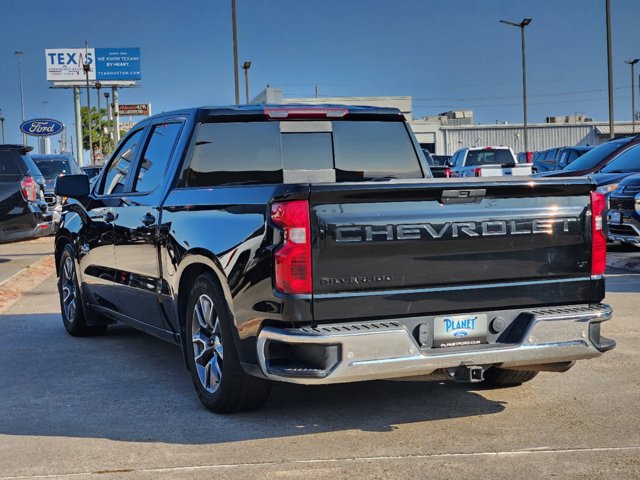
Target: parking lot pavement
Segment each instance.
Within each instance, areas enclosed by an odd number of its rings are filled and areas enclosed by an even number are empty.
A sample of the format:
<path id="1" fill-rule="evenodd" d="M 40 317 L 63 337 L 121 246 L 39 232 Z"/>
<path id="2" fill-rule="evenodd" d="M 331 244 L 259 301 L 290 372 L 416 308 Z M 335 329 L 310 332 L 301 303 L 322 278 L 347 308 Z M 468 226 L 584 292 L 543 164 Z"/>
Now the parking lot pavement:
<path id="1" fill-rule="evenodd" d="M 54 238 L 50 236 L 27 241 L 0 244 L 0 286 L 8 280 L 39 260 L 53 253 Z"/>
<path id="2" fill-rule="evenodd" d="M 427 382 L 385 381 L 318 387 L 277 384 L 266 407 L 256 412 L 219 416 L 206 411 L 197 400 L 178 348 L 119 324 L 102 337 L 72 338 L 63 331 L 52 277 L 33 290 L 0 317 L 0 478 L 118 479 L 273 478 L 474 478 L 616 478 L 640 477 L 640 377 L 640 328 L 637 321 L 640 276 L 612 269 L 606 300 L 614 306 L 615 318 L 603 327 L 603 333 L 619 341 L 616 350 L 598 359 L 580 362 L 566 374 L 542 373 L 531 382 L 515 389 L 486 390 L 482 386 Z"/>
<path id="3" fill-rule="evenodd" d="M 608 267 L 640 274 L 640 247 L 632 245 L 613 244 L 608 246 L 607 263 Z"/>

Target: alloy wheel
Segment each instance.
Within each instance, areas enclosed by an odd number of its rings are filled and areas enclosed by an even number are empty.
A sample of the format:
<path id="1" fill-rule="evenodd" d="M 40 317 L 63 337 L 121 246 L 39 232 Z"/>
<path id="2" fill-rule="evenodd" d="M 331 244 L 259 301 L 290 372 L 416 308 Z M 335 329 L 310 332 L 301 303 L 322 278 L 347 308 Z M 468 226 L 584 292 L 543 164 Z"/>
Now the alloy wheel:
<path id="1" fill-rule="evenodd" d="M 62 283 L 62 302 L 66 318 L 68 322 L 73 323 L 76 317 L 77 303 L 76 273 L 72 258 L 68 256 L 64 263 L 62 275 L 63 276 Z"/>
<path id="2" fill-rule="evenodd" d="M 200 383 L 207 392 L 214 393 L 219 387 L 222 378 L 223 350 L 220 320 L 215 310 L 213 302 L 207 294 L 201 294 L 198 299 L 193 309 L 191 333 L 192 337 L 194 361 Z"/>

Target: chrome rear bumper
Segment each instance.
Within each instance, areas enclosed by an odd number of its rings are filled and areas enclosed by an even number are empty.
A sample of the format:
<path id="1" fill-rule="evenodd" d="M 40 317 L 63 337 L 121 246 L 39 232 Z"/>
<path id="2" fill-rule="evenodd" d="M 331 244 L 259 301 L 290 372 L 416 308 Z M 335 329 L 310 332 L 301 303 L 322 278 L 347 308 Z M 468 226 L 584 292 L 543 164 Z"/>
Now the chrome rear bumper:
<path id="1" fill-rule="evenodd" d="M 274 380 L 304 384 L 326 384 L 427 375 L 439 370 L 464 366 L 499 366 L 504 368 L 564 362 L 596 357 L 615 346 L 615 342 L 600 336 L 599 324 L 611 318 L 612 310 L 610 306 L 602 304 L 538 309 L 525 312 L 533 316 L 528 329 L 519 344 L 503 344 L 497 343 L 452 349 L 434 348 L 421 348 L 412 334 L 400 323 L 392 320 L 366 323 L 322 325 L 316 328 L 282 329 L 266 327 L 259 334 L 257 345 L 260 365 L 265 376 Z M 268 346 L 270 341 L 295 346 L 331 346 L 337 352 L 334 364 L 324 372 L 293 368 L 287 371 L 270 365 Z"/>

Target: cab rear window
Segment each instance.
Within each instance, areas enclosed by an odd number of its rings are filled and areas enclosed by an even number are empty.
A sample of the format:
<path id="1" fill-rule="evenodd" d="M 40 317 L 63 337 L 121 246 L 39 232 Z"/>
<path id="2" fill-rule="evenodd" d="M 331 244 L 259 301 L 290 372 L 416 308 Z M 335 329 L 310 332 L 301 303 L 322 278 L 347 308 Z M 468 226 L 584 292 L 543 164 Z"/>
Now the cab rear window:
<path id="1" fill-rule="evenodd" d="M 289 128 L 282 128 L 279 122 L 205 123 L 198 126 L 191 161 L 182 172 L 180 186 L 197 187 L 237 184 L 282 183 L 285 171 L 310 170 L 335 171 L 335 181 L 361 181 L 397 178 L 401 179 L 425 177 L 407 127 L 401 122 L 349 121 L 324 122 L 322 131 L 293 131 Z"/>
<path id="2" fill-rule="evenodd" d="M 506 149 L 486 149 L 484 150 L 471 150 L 469 151 L 466 159 L 465 166 L 498 165 L 498 164 L 504 167 L 511 167 L 515 166 L 515 161 L 511 152 Z"/>

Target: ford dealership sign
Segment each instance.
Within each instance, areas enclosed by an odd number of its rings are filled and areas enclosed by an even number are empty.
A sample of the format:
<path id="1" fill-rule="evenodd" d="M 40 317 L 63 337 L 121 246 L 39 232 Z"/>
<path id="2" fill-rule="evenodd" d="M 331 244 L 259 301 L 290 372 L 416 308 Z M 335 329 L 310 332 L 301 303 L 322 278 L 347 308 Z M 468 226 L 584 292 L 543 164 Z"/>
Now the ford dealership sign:
<path id="1" fill-rule="evenodd" d="M 36 136 L 52 136 L 61 133 L 65 126 L 60 122 L 53 119 L 40 118 L 25 121 L 20 126 L 20 130 L 27 135 Z"/>

